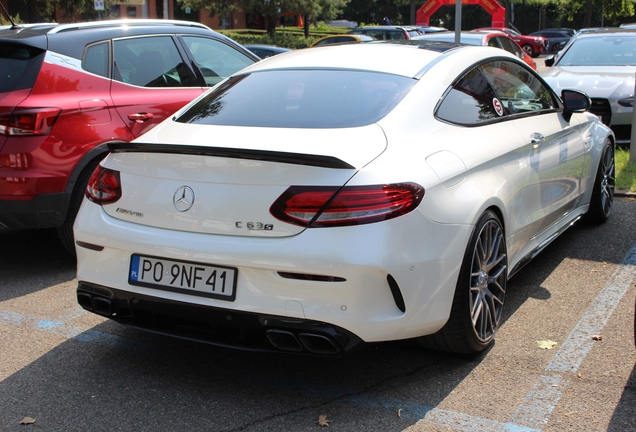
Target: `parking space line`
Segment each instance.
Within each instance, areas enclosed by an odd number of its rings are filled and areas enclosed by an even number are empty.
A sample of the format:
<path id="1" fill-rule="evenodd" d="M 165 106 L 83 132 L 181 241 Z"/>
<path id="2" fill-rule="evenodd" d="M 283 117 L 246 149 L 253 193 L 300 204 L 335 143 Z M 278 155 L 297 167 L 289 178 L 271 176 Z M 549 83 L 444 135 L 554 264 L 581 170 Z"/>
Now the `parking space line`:
<path id="1" fill-rule="evenodd" d="M 554 373 L 576 373 L 580 366 L 593 346 L 593 336 L 601 333 L 605 325 L 636 277 L 636 246 L 634 244 L 616 270 L 556 353 L 546 368 L 546 375 L 542 375 L 537 383 L 529 393 L 513 415 L 510 421 L 540 429 L 546 425 L 568 383 L 562 376 Z"/>
<path id="2" fill-rule="evenodd" d="M 634 246 L 624 260 L 622 265 L 615 271 L 610 280 L 599 294 L 565 341 L 548 366 L 546 370 L 550 372 L 576 372 L 593 345 L 593 336 L 599 334 L 624 295 L 629 288 L 636 275 L 636 246 Z"/>
<path id="3" fill-rule="evenodd" d="M 379 398 L 366 393 L 361 395 L 351 396 L 347 398 L 353 405 L 363 406 L 366 408 L 382 408 L 400 415 L 401 418 L 419 420 L 418 423 L 423 422 L 434 425 L 450 428 L 454 430 L 467 431 L 497 431 L 501 430 L 509 432 L 539 432 L 538 430 L 517 425 L 510 423 L 505 423 L 461 413 L 443 409 L 431 407 L 413 402 L 391 398 Z"/>

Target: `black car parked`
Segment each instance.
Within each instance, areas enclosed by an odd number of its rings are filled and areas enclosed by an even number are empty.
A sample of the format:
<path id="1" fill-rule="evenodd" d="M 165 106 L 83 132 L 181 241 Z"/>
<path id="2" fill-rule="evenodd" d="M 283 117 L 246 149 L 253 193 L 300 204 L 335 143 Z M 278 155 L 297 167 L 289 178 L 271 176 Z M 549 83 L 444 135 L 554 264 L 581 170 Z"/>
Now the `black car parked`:
<path id="1" fill-rule="evenodd" d="M 565 46 L 572 36 L 569 32 L 562 30 L 553 30 L 548 29 L 539 31 L 529 34 L 532 36 L 540 36 L 549 40 L 547 50 L 555 53 L 561 50 Z"/>

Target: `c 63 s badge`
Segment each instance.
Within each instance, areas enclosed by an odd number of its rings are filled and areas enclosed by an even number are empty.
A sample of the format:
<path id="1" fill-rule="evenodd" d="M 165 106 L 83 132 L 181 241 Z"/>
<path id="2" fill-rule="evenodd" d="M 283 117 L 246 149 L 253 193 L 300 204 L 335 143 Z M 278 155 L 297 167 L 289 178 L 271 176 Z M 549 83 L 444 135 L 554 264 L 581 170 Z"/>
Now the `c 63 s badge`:
<path id="1" fill-rule="evenodd" d="M 273 224 L 264 224 L 260 222 L 244 222 L 239 221 L 235 222 L 235 227 L 240 229 L 255 230 L 261 230 L 272 231 L 273 229 Z"/>

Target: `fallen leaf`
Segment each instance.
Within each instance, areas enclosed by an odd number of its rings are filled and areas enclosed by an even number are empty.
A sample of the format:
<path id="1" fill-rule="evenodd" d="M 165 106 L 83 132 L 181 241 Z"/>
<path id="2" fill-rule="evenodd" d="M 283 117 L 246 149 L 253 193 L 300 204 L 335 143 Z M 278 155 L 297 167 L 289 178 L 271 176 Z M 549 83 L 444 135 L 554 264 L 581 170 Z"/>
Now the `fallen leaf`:
<path id="1" fill-rule="evenodd" d="M 25 425 L 32 424 L 36 422 L 36 419 L 32 418 L 27 416 L 22 419 L 20 423 L 21 425 Z"/>
<path id="2" fill-rule="evenodd" d="M 320 415 L 318 419 L 318 423 L 320 426 L 324 426 L 329 427 L 329 423 L 331 423 L 331 421 L 327 419 L 327 416 L 325 415 Z"/>
<path id="3" fill-rule="evenodd" d="M 593 335 L 592 338 L 592 340 L 598 341 L 602 340 L 602 335 Z"/>
<path id="4" fill-rule="evenodd" d="M 557 347 L 557 342 L 550 340 L 545 340 L 541 341 L 537 341 L 538 347 L 542 349 L 552 349 Z"/>

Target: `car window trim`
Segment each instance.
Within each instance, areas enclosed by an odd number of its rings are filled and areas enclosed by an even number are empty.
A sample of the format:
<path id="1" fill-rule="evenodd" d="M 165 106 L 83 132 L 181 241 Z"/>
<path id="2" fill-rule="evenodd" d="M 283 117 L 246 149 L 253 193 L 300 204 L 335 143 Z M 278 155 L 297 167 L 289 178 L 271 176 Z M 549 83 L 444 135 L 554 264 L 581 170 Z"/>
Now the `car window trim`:
<path id="1" fill-rule="evenodd" d="M 104 43 L 106 43 L 108 48 L 108 60 L 107 67 L 108 69 L 106 77 L 101 77 L 113 80 L 114 61 L 113 52 L 113 46 L 112 39 L 106 39 L 87 44 L 84 48 L 81 60 L 81 68 L 83 72 L 89 73 L 93 75 L 101 76 L 87 70 L 83 67 L 85 59 L 87 52 L 90 47 Z"/>
<path id="2" fill-rule="evenodd" d="M 461 72 L 451 83 L 441 96 L 433 111 L 435 119 L 443 123 L 457 126 L 468 127 L 478 127 L 486 125 L 490 125 L 495 123 L 538 115 L 548 114 L 554 112 L 559 113 L 563 113 L 563 104 L 560 98 L 547 83 L 543 80 L 541 76 L 535 72 L 522 61 L 515 58 L 501 57 L 492 57 L 473 64 Z M 538 77 L 541 83 L 546 87 L 553 97 L 556 102 L 558 107 L 554 108 L 508 114 L 498 118 L 492 119 L 477 123 L 463 123 L 451 121 L 438 116 L 438 112 L 441 105 L 447 96 L 457 83 L 470 71 L 476 68 L 480 68 L 485 64 L 494 61 L 507 61 L 522 65 L 526 69 L 532 72 L 533 76 Z M 491 88 L 498 98 L 501 97 L 491 85 Z"/>

